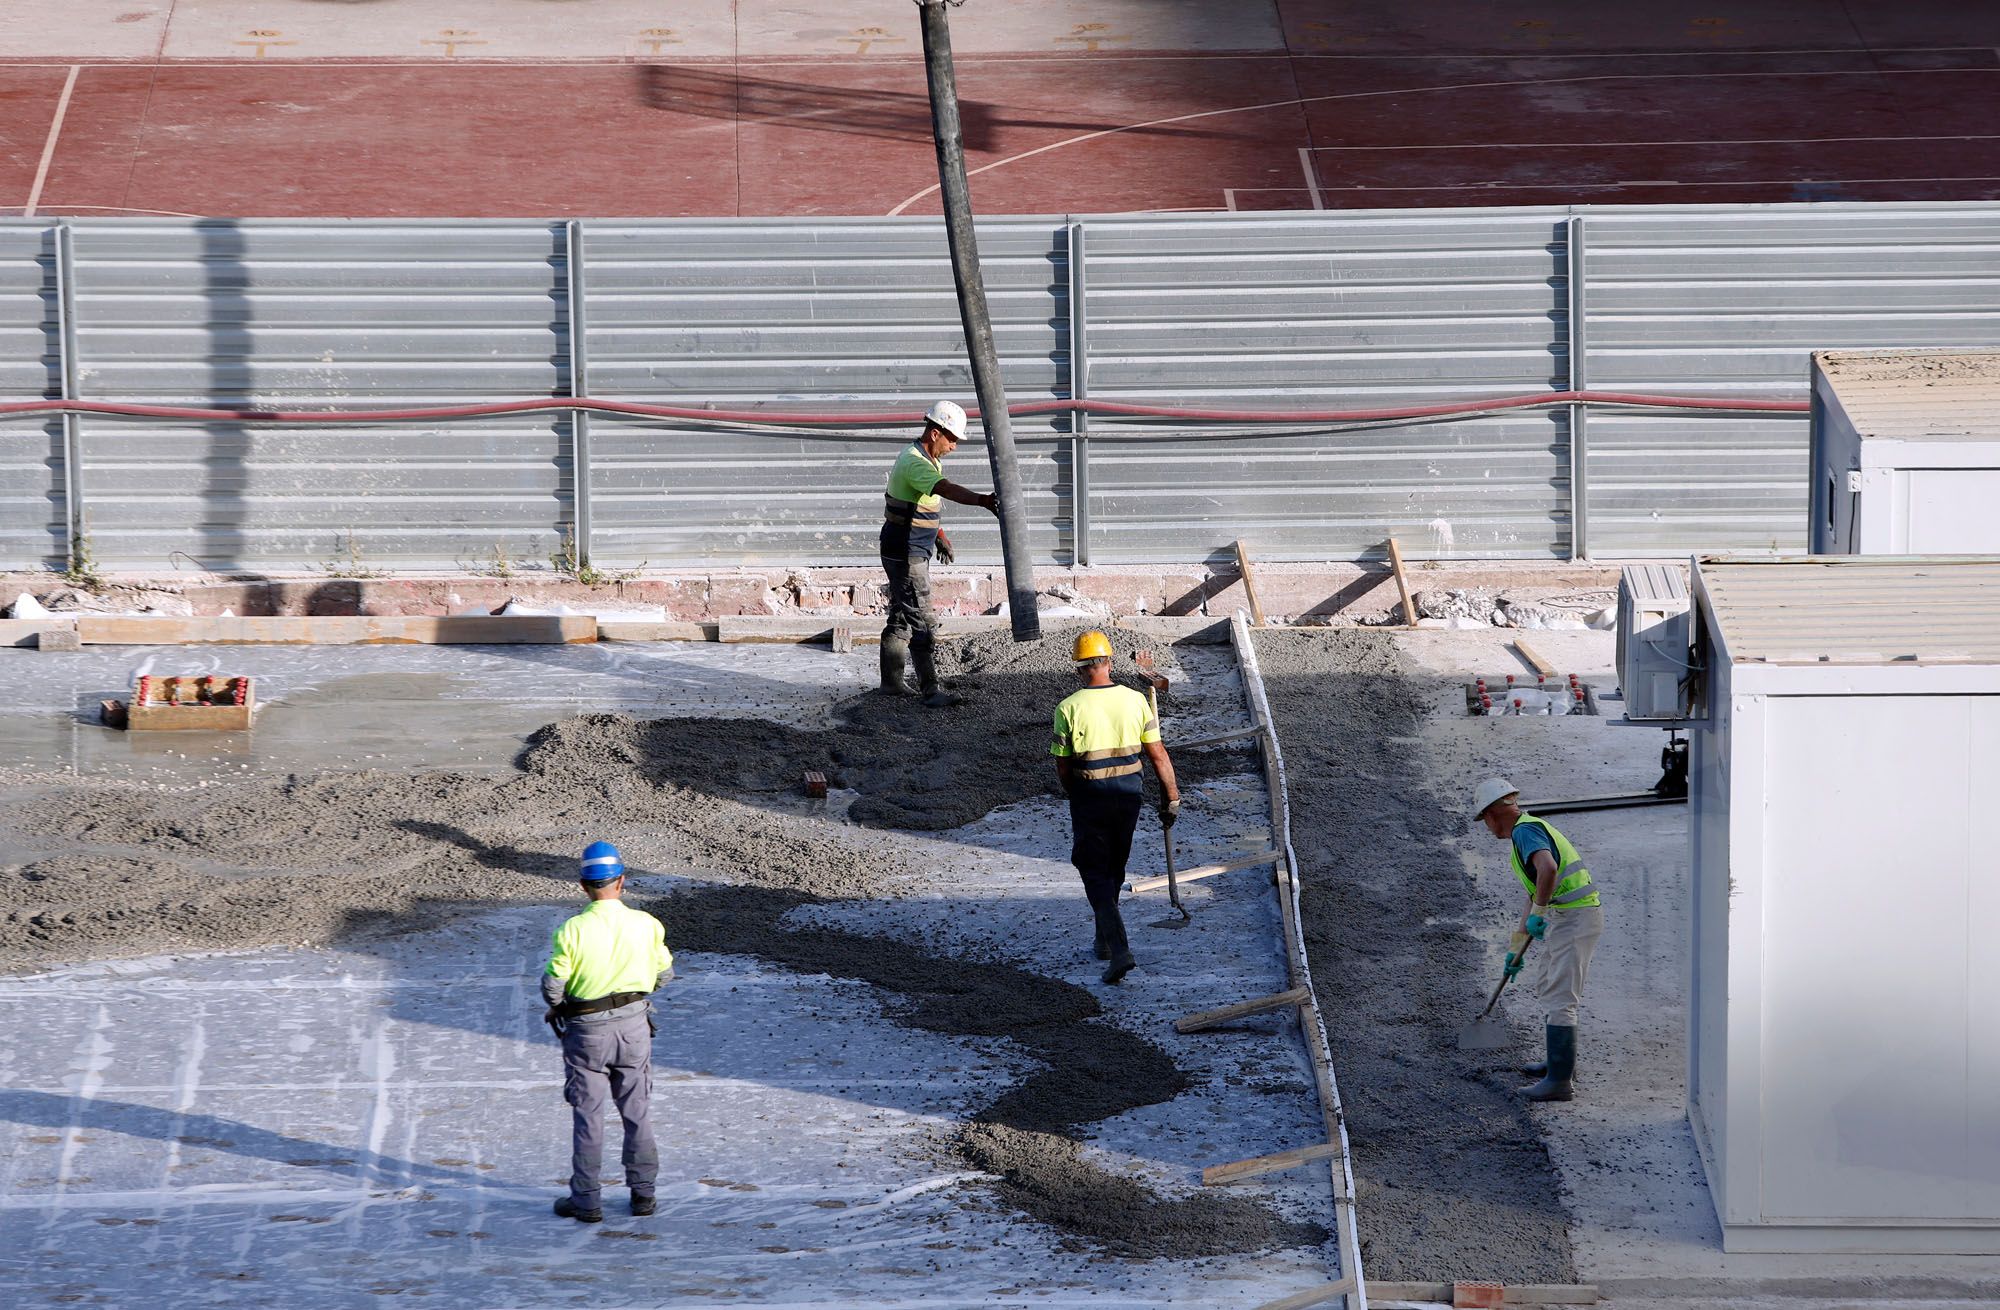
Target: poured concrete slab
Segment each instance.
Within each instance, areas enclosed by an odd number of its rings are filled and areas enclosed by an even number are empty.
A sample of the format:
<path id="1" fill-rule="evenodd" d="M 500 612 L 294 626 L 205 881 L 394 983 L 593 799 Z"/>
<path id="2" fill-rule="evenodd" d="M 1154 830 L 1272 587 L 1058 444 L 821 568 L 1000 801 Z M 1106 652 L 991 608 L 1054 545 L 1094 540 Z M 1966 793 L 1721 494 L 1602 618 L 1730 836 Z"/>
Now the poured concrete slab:
<path id="1" fill-rule="evenodd" d="M 722 1298 L 760 1305 L 1256 1305 L 1330 1278 L 1331 1245 L 1201 1259 L 1125 1259 L 1012 1212 L 942 1139 L 1036 1065 L 1010 1040 L 946 1036 L 897 1023 L 882 994 L 856 980 L 795 974 L 749 956 L 682 951 L 659 1008 L 654 1105 L 663 1150 L 659 1214 L 631 1220 L 612 1186 L 604 1226 L 579 1227 L 547 1213 L 567 1174 L 567 1125 L 556 1045 L 540 1023 L 532 976 L 567 902 L 471 912 L 438 931 L 321 949 L 278 949 L 87 964 L 0 981 L 0 1261 L 25 1303 L 374 1305 L 394 1294 L 468 1305 L 661 1305 Z M 55 671 L 28 653 L 0 721 L 48 765 L 185 785 L 232 763 L 283 771 L 353 764 L 501 769 L 533 726 L 581 710 L 758 715 L 809 726 L 870 676 L 872 659 L 791 647 L 680 647 L 86 652 Z M 1127 914 L 1142 966 L 1118 989 L 1096 983 L 1087 910 L 1067 858 L 1067 818 L 1053 801 L 1033 799 L 947 833 L 890 836 L 923 872 L 881 899 L 817 905 L 788 916 L 914 944 L 939 957 L 1003 960 L 1095 991 L 1106 1019 L 1165 1048 L 1194 1082 L 1181 1096 L 1091 1125 L 1085 1158 L 1172 1196 L 1195 1193 L 1200 1167 L 1317 1142 L 1324 1133 L 1294 1018 L 1277 1013 L 1188 1038 L 1171 1032 L 1173 1017 L 1286 985 L 1268 870 L 1242 871 L 1187 889 L 1193 924 L 1165 930 L 1165 896 L 1144 898 Z M 125 681 L 151 655 L 160 670 L 250 672 L 277 700 L 237 756 L 141 757 L 70 709 L 99 683 Z M 1262 783 L 1246 775 L 1191 788 L 1176 848 L 1185 864 L 1223 857 L 1271 840 Z M 1331 1229 L 1332 1195 L 1323 1166 L 1230 1189 Z M 1217 650 L 1201 675 L 1217 685 L 1175 734 L 1225 728 L 1233 675 Z M 635 875 L 637 897 L 710 886 L 726 869 Z M 1158 832 L 1146 821 L 1133 872 L 1158 872 Z"/>

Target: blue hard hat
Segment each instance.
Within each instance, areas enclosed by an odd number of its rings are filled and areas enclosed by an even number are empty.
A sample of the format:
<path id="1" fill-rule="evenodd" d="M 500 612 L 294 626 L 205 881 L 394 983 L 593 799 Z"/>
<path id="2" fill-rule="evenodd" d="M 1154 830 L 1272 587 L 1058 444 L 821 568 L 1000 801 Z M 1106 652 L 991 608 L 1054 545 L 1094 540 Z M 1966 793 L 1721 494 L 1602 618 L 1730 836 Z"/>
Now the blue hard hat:
<path id="1" fill-rule="evenodd" d="M 605 841 L 595 841 L 583 851 L 580 874 L 581 881 L 592 883 L 609 882 L 622 876 L 625 870 L 620 854 L 614 845 Z"/>

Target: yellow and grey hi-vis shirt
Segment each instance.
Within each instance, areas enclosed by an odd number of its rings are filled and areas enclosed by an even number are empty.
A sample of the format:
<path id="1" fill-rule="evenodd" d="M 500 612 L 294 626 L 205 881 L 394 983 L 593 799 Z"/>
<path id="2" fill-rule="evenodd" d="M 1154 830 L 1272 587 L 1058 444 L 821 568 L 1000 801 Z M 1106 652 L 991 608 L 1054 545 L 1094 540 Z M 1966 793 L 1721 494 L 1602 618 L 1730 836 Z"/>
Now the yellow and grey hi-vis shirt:
<path id="1" fill-rule="evenodd" d="M 1142 745 L 1161 741 L 1158 723 L 1146 696 L 1130 688 L 1114 685 L 1082 688 L 1062 701 L 1054 713 L 1054 735 L 1050 755 L 1072 759 L 1072 792 L 1102 794 L 1123 792 L 1137 794 L 1143 791 Z"/>
<path id="2" fill-rule="evenodd" d="M 944 480 L 939 463 L 926 455 L 919 442 L 904 449 L 891 469 L 885 492 L 885 521 L 879 537 L 883 556 L 932 556 L 940 527 L 943 497 L 934 492 L 938 483 Z"/>

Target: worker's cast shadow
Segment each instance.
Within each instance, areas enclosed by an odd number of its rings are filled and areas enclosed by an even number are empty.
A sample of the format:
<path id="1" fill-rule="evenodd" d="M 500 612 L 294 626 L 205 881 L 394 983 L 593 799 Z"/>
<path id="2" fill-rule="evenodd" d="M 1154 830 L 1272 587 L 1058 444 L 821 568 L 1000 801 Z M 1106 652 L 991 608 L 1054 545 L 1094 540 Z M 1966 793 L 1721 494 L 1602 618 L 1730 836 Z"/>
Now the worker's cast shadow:
<path id="1" fill-rule="evenodd" d="M 281 1134 L 246 1122 L 201 1113 L 28 1089 L 0 1088 L 0 1121 L 64 1132 L 93 1131 L 150 1139 L 182 1148 L 184 1161 L 202 1152 L 220 1152 L 253 1158 L 319 1174 L 345 1175 L 366 1187 L 396 1187 L 414 1185 L 485 1187 L 496 1181 L 485 1176 L 387 1156 L 356 1146 L 336 1146 Z"/>
<path id="2" fill-rule="evenodd" d="M 398 819 L 392 824 L 397 828 L 423 838 L 457 847 L 482 866 L 547 878 L 565 884 L 576 883 L 576 857 L 527 850 L 513 845 L 486 842 L 457 826 L 423 819 Z"/>

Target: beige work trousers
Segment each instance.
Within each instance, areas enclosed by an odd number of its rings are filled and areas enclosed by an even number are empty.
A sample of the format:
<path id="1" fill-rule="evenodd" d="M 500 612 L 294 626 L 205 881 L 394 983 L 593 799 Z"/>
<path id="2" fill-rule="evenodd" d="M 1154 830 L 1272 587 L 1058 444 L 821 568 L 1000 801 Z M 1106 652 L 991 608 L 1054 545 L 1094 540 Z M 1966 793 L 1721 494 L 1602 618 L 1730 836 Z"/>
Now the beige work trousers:
<path id="1" fill-rule="evenodd" d="M 1544 939 L 1537 944 L 1540 961 L 1536 993 L 1543 1006 L 1547 1026 L 1577 1026 L 1579 1009 L 1590 961 L 1603 930 L 1603 911 L 1601 905 L 1564 910 L 1554 907 L 1548 912 L 1549 924 Z"/>

